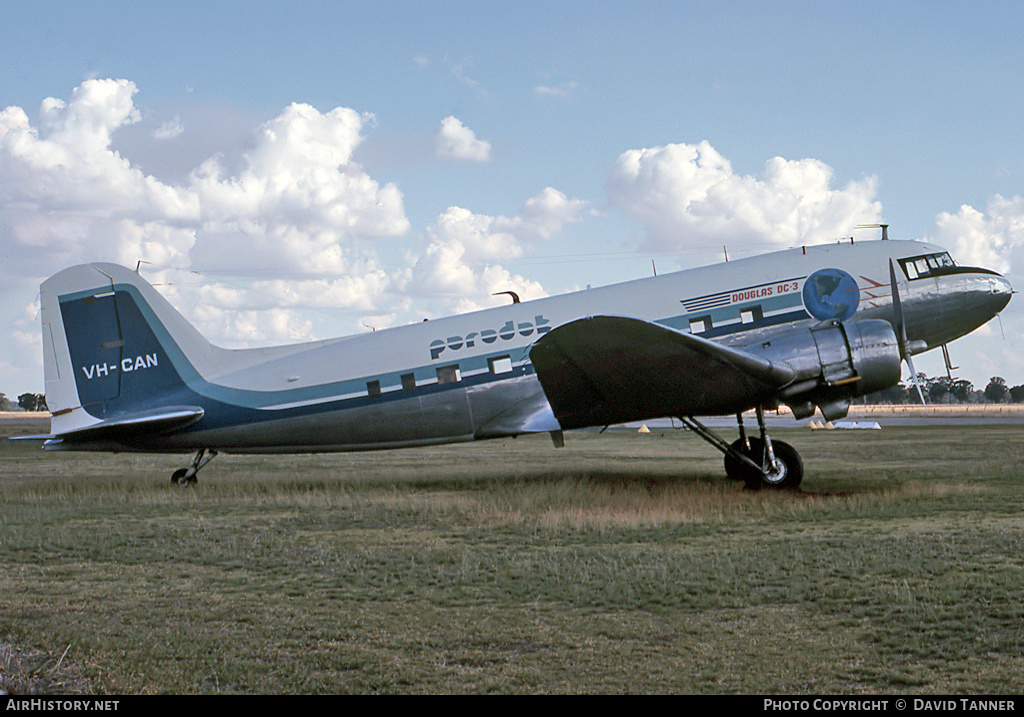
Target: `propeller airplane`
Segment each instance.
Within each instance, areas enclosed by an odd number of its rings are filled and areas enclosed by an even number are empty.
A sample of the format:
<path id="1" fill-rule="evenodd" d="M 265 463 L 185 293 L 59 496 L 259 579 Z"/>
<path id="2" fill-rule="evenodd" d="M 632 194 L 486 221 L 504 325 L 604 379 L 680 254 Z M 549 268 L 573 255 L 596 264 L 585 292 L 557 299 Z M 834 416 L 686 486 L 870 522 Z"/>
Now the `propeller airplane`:
<path id="1" fill-rule="evenodd" d="M 192 463 L 173 472 L 173 483 L 191 483 L 217 452 L 258 453 L 324 452 L 399 448 L 547 432 L 559 447 L 565 430 L 675 417 L 725 455 L 725 473 L 753 488 L 798 486 L 803 478 L 802 458 L 788 443 L 770 440 L 763 412 L 785 403 L 798 421 L 819 411 L 827 421 L 845 417 L 852 399 L 898 384 L 905 361 L 916 384 L 912 357 L 966 335 L 996 316 L 1012 297 L 1009 281 L 991 270 L 957 265 L 943 248 L 922 242 L 889 240 L 884 226 L 882 240 L 809 246 L 534 300 L 520 300 L 495 308 L 340 338 L 273 347 L 230 350 L 212 345 L 137 272 L 111 263 L 93 263 L 67 268 L 41 283 L 41 313 L 46 397 L 53 418 L 45 449 L 195 453 Z M 730 441 L 709 429 L 699 417 L 736 415 L 740 438 Z M 757 416 L 758 434 L 748 435 L 741 415 L 752 408 Z"/>

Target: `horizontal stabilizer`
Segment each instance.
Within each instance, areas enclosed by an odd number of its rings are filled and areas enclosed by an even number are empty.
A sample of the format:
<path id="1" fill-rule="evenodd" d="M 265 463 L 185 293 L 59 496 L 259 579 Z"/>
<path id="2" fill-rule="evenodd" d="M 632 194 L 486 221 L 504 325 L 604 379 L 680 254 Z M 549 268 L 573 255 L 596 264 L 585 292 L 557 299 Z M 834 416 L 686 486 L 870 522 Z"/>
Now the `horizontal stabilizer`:
<path id="1" fill-rule="evenodd" d="M 768 400 L 795 378 L 794 368 L 661 325 L 629 317 L 596 316 L 567 323 L 545 334 L 531 349 L 530 358 L 556 417 L 564 429 L 613 424 L 666 416 L 718 415 L 742 411 Z"/>
<path id="2" fill-rule="evenodd" d="M 137 438 L 147 435 L 155 435 L 186 427 L 202 418 L 204 411 L 201 407 L 186 406 L 182 407 L 166 407 L 133 413 L 101 421 L 90 426 L 56 434 L 51 437 L 73 443 L 109 440 L 116 441 L 126 438 Z"/>

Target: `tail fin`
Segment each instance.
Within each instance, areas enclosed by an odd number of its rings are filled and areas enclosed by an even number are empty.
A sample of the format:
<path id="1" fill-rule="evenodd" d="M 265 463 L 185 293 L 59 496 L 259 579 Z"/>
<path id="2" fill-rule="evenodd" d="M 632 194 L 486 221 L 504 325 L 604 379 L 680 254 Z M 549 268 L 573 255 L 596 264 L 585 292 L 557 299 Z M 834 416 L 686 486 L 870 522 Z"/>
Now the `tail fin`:
<path id="1" fill-rule="evenodd" d="M 58 435 L 80 431 L 121 418 L 147 414 L 162 406 L 182 400 L 184 388 L 198 378 L 203 368 L 209 366 L 216 349 L 187 322 L 155 289 L 134 272 L 117 265 L 96 263 L 69 268 L 47 279 L 41 286 L 41 308 L 46 395 L 52 416 L 51 432 Z"/>

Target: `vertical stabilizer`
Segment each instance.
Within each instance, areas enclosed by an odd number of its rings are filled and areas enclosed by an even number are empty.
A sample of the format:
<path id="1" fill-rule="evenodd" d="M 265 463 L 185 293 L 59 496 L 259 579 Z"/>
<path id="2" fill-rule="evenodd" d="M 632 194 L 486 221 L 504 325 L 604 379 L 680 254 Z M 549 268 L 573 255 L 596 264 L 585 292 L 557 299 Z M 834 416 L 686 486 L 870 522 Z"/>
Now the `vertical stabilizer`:
<path id="1" fill-rule="evenodd" d="M 216 350 L 154 288 L 134 272 L 116 265 L 96 263 L 69 268 L 46 280 L 41 286 L 41 312 L 46 398 L 53 417 L 50 432 L 59 433 L 80 430 L 106 420 L 151 410 L 167 403 L 202 374 L 210 371 Z"/>

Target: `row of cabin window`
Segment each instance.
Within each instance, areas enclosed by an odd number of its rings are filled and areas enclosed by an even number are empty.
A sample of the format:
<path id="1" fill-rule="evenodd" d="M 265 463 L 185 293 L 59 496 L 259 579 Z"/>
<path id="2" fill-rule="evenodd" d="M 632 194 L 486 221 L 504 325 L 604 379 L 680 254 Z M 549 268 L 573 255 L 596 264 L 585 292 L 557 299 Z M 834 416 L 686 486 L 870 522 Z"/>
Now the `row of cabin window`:
<path id="1" fill-rule="evenodd" d="M 695 334 L 705 333 L 712 328 L 712 321 L 710 316 L 704 316 L 690 319 L 689 325 L 690 333 Z M 755 306 L 749 309 L 743 309 L 740 313 L 741 324 L 749 324 L 754 322 L 763 320 L 763 309 L 759 306 Z"/>
<path id="2" fill-rule="evenodd" d="M 441 385 L 461 382 L 461 372 L 459 366 L 456 364 L 437 367 L 436 371 L 437 383 Z M 489 372 L 494 375 L 510 373 L 513 369 L 510 355 L 488 359 Z M 407 373 L 400 376 L 402 389 L 408 391 L 416 388 L 415 374 Z M 380 380 L 367 381 L 367 389 L 369 397 L 379 397 L 382 393 Z"/>

